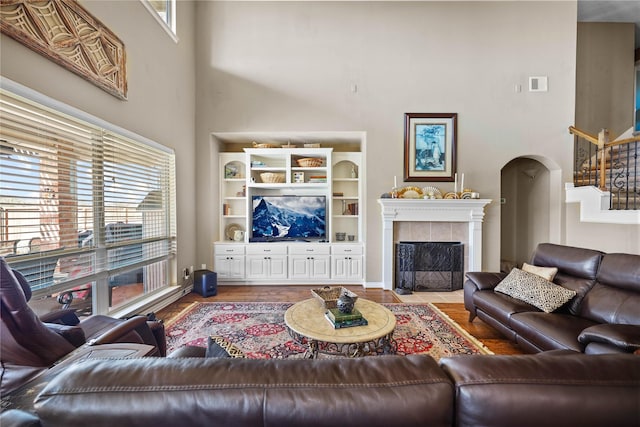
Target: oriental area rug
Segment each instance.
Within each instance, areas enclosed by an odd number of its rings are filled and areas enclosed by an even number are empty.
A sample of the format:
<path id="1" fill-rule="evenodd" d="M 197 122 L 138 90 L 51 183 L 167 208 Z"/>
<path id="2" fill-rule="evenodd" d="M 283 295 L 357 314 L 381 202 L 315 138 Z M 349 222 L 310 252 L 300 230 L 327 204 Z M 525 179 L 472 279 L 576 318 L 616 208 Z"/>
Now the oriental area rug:
<path id="1" fill-rule="evenodd" d="M 289 336 L 284 321 L 284 313 L 293 303 L 239 302 L 218 303 L 214 302 L 195 302 L 166 324 L 167 346 L 168 353 L 187 345 L 206 347 L 208 335 L 222 336 L 243 351 L 248 358 L 302 358 L 306 348 L 298 344 Z M 397 323 L 393 336 L 397 346 L 397 354 L 403 355 L 416 354 L 427 354 L 438 360 L 443 357 L 465 354 L 493 354 L 481 342 L 465 331 L 432 304 L 382 304 L 396 316 Z"/>

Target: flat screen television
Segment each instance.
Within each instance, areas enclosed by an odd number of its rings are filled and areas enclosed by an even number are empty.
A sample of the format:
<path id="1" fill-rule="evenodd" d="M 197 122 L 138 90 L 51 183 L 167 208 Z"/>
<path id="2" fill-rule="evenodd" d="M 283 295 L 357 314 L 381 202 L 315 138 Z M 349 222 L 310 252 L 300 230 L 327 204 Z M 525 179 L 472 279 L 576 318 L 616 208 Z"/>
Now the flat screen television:
<path id="1" fill-rule="evenodd" d="M 272 195 L 263 196 L 252 196 L 252 232 L 251 241 L 275 241 L 298 240 L 321 240 L 326 239 L 326 196 Z"/>

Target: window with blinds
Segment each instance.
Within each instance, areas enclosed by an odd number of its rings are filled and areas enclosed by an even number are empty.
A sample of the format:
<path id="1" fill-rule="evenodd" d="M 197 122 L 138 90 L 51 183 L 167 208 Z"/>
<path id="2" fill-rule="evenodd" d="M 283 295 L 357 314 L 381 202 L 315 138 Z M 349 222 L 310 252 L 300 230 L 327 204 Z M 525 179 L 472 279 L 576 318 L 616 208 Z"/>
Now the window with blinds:
<path id="1" fill-rule="evenodd" d="M 169 265 L 175 254 L 176 224 L 175 199 L 175 157 L 173 152 L 53 110 L 3 90 L 0 94 L 0 254 L 29 281 L 36 300 L 53 308 L 74 307 L 87 313 L 105 313 L 112 309 L 140 299 L 173 283 L 168 272 L 176 270 Z"/>

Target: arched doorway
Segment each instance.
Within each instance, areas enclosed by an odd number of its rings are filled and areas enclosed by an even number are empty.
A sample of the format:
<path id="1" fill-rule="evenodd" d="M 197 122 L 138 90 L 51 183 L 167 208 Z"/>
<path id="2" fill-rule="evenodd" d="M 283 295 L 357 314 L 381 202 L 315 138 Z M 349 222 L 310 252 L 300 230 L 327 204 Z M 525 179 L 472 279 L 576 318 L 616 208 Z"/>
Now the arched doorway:
<path id="1" fill-rule="evenodd" d="M 523 262 L 528 262 L 534 249 L 539 243 L 548 242 L 560 243 L 561 237 L 561 222 L 563 199 L 562 182 L 560 169 L 555 163 L 545 158 L 533 157 L 518 157 L 507 163 L 501 170 L 501 270 L 509 272 L 512 267 L 521 266 Z"/>

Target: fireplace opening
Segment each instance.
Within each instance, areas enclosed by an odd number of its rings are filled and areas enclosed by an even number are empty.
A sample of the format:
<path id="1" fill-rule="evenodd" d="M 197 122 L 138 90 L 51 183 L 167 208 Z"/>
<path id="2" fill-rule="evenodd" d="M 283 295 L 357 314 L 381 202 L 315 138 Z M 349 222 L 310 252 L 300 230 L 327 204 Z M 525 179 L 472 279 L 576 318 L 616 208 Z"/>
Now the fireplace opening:
<path id="1" fill-rule="evenodd" d="M 464 245 L 460 242 L 400 242 L 396 244 L 395 265 L 395 280 L 396 292 L 400 294 L 406 294 L 416 291 L 451 291 L 462 289 L 463 283 Z"/>

